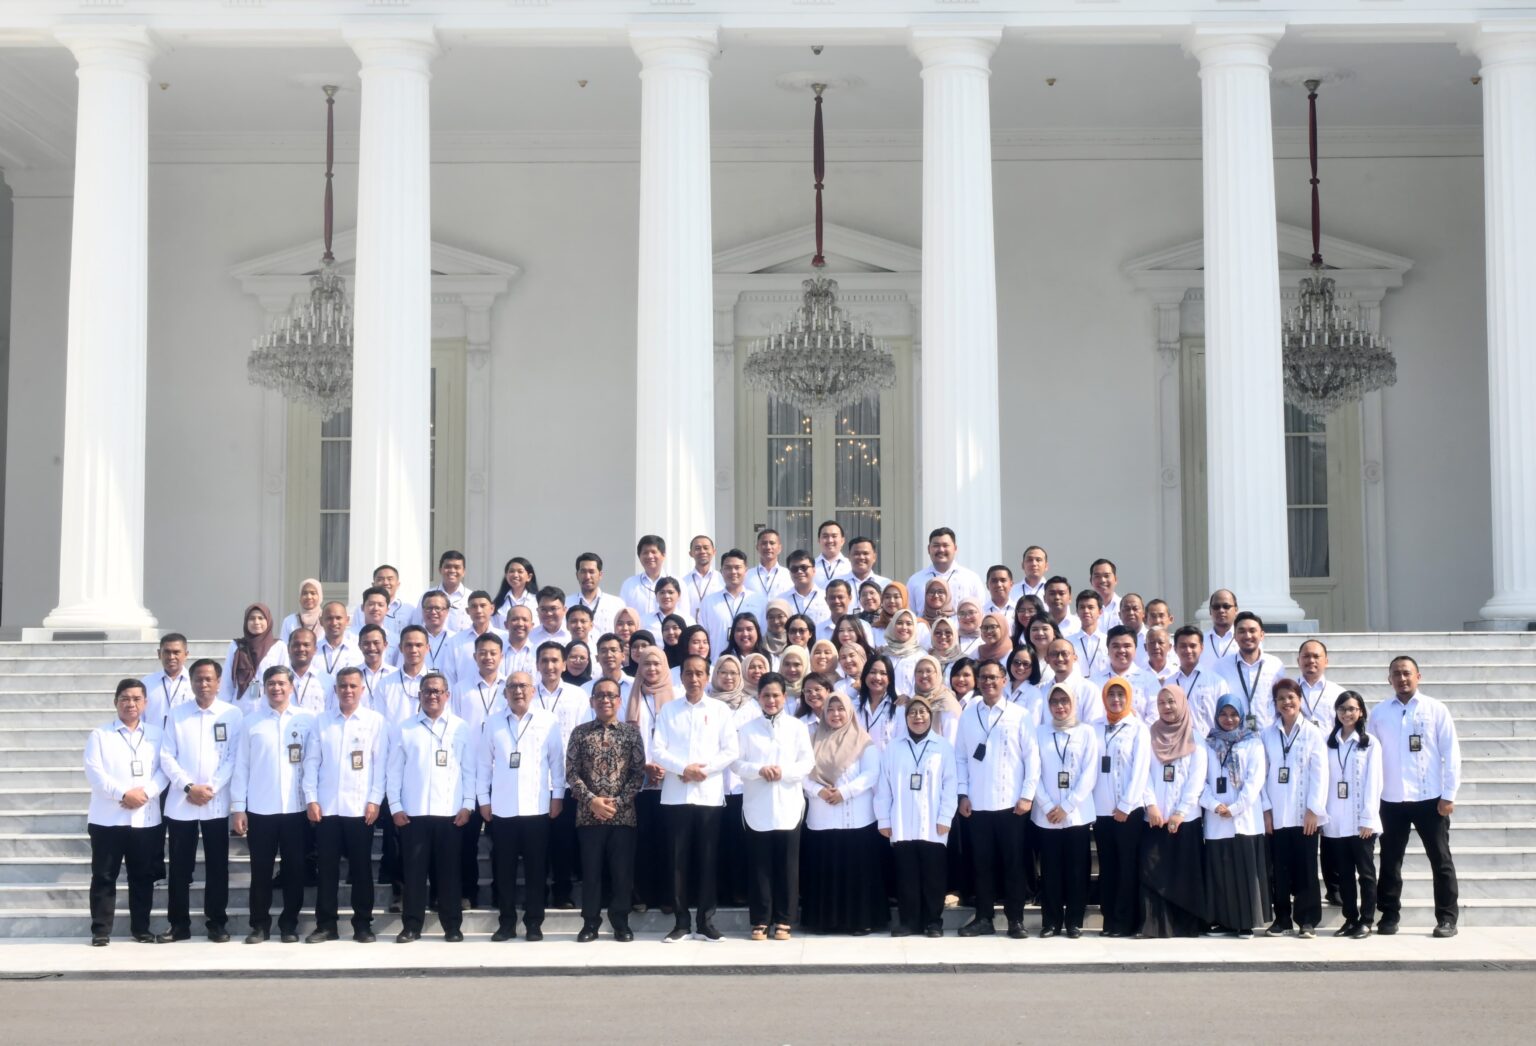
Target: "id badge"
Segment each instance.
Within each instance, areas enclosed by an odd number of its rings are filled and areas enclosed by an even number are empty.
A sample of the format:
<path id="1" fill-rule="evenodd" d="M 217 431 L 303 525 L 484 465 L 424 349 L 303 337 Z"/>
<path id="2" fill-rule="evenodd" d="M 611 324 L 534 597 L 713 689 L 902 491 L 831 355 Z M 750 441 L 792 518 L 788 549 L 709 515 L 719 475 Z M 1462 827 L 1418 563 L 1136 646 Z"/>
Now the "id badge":
<path id="1" fill-rule="evenodd" d="M 302 761 L 302 745 L 297 743 L 287 745 L 288 762 L 291 764 L 300 764 Z"/>
<path id="2" fill-rule="evenodd" d="M 448 752 L 444 749 L 437 749 L 435 756 L 435 765 L 440 768 L 448 766 Z"/>
<path id="3" fill-rule="evenodd" d="M 1225 794 L 1228 789 L 1228 780 L 1226 776 L 1221 776 L 1216 779 L 1216 794 Z"/>
<path id="4" fill-rule="evenodd" d="M 1277 783 L 1283 785 L 1289 784 L 1290 779 L 1289 766 L 1282 766 L 1277 768 Z"/>
<path id="5" fill-rule="evenodd" d="M 1409 751 L 1413 753 L 1418 753 L 1422 751 L 1423 745 L 1422 735 L 1418 734 L 1413 734 L 1409 736 Z"/>
<path id="6" fill-rule="evenodd" d="M 1165 764 L 1163 767 L 1163 774 L 1162 778 L 1164 783 L 1174 783 L 1175 779 L 1175 766 L 1172 764 Z"/>
<path id="7" fill-rule="evenodd" d="M 986 760 L 987 744 L 984 742 L 978 744 L 974 750 L 972 758 L 978 762 Z"/>
<path id="8" fill-rule="evenodd" d="M 519 769 L 521 762 L 521 755 L 520 751 L 512 751 L 508 757 L 508 765 L 509 769 Z"/>
<path id="9" fill-rule="evenodd" d="M 130 772 L 133 777 L 142 777 L 144 774 L 144 765 L 142 761 L 138 760 L 132 760 L 130 764 Z"/>
<path id="10" fill-rule="evenodd" d="M 1349 785 L 1347 781 L 1340 781 L 1337 785 L 1337 797 L 1340 799 L 1347 799 L 1349 796 Z"/>
<path id="11" fill-rule="evenodd" d="M 920 773 L 912 773 L 909 778 L 909 788 L 914 791 L 921 791 L 923 786 L 924 775 Z"/>
<path id="12" fill-rule="evenodd" d="M 213 730 L 213 740 L 220 743 L 227 741 L 227 725 L 222 723 L 215 723 Z"/>
<path id="13" fill-rule="evenodd" d="M 1112 757 L 1104 754 L 1101 758 L 1100 772 L 1106 774 L 1112 772 Z"/>
<path id="14" fill-rule="evenodd" d="M 1248 714 L 1246 717 L 1246 725 L 1248 730 L 1257 730 L 1257 725 L 1256 716 L 1252 714 Z"/>
<path id="15" fill-rule="evenodd" d="M 360 771 L 364 769 L 364 753 L 360 750 L 355 750 L 350 753 L 351 767 L 354 771 Z"/>
<path id="16" fill-rule="evenodd" d="M 1069 789 L 1071 786 L 1071 776 L 1069 771 L 1063 770 L 1058 772 L 1058 788 L 1063 789 Z"/>

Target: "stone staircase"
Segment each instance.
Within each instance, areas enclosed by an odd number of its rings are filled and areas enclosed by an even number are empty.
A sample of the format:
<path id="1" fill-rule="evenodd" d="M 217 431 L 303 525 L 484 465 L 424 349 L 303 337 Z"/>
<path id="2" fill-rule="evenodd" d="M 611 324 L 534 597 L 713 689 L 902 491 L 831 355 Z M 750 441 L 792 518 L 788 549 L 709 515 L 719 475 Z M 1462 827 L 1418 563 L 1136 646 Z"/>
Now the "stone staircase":
<path id="1" fill-rule="evenodd" d="M 1460 881 L 1463 925 L 1492 926 L 1536 925 L 1536 633 L 1395 633 L 1321 636 L 1330 648 L 1330 679 L 1363 692 L 1371 704 L 1390 696 L 1385 667 L 1394 653 L 1409 652 L 1422 663 L 1424 691 L 1449 702 L 1462 740 L 1464 779 L 1451 839 Z M 0 937 L 88 937 L 89 846 L 84 827 L 88 793 L 80 764 L 87 730 L 113 717 L 111 691 L 118 678 L 143 676 L 156 668 L 152 643 L 4 644 L 0 644 Z M 1430 878 L 1423 856 L 1411 847 L 1405 868 L 1404 925 L 1433 925 Z M 231 844 L 231 932 L 243 932 L 248 879 L 246 844 L 237 838 Z M 1302 635 L 1274 635 L 1267 646 L 1291 667 Z M 580 922 L 577 912 L 550 912 L 545 932 L 575 934 Z M 465 932 L 490 933 L 496 926 L 492 911 L 466 912 Z M 672 918 L 651 912 L 634 920 L 636 931 L 663 933 Z M 727 933 L 746 929 L 745 912 L 722 911 L 716 923 Z M 223 657 L 225 641 L 192 643 L 192 656 Z M 393 934 L 399 917 L 382 913 L 383 893 L 375 930 Z M 157 887 L 154 928 L 164 928 L 164 883 Z M 192 897 L 195 930 L 201 903 L 201 871 L 196 873 Z M 489 899 L 489 861 L 481 855 L 482 899 Z M 953 927 L 970 916 L 966 910 L 950 909 L 945 921 Z M 1339 910 L 1326 908 L 1324 926 L 1337 925 Z M 1031 908 L 1028 921 L 1038 926 L 1038 913 Z M 126 922 L 126 891 L 119 901 Z M 305 911 L 312 912 L 312 890 Z"/>

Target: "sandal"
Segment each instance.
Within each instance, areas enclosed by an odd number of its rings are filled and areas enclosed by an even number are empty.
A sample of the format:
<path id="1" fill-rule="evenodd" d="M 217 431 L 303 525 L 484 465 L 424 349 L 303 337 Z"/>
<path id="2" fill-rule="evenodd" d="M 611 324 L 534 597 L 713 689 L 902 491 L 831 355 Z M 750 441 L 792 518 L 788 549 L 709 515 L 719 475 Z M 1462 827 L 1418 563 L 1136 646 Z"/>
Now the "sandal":
<path id="1" fill-rule="evenodd" d="M 791 929 L 789 925 L 783 924 L 774 925 L 773 932 L 773 940 L 778 941 L 786 941 L 791 939 Z"/>
<path id="2" fill-rule="evenodd" d="M 764 941 L 768 939 L 768 927 L 765 925 L 752 926 L 750 937 L 751 941 Z"/>

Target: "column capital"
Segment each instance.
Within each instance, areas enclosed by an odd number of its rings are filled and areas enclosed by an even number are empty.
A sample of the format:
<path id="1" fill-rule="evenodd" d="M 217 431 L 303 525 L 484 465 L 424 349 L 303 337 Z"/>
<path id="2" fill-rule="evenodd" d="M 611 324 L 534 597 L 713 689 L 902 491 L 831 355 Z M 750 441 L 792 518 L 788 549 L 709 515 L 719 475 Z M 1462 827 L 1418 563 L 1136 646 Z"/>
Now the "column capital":
<path id="1" fill-rule="evenodd" d="M 908 49 L 922 64 L 925 70 L 936 67 L 970 68 L 989 74 L 991 58 L 1002 38 L 1001 26 L 966 26 L 920 26 L 909 30 Z"/>
<path id="2" fill-rule="evenodd" d="M 1286 30 L 1283 23 L 1199 24 L 1191 29 L 1184 43 L 1186 52 L 1198 59 L 1202 69 L 1221 66 L 1258 65 L 1268 69 L 1270 55 Z"/>
<path id="3" fill-rule="evenodd" d="M 1458 44 L 1461 53 L 1474 55 L 1483 61 L 1483 68 L 1510 63 L 1536 63 L 1536 19 L 1511 19 L 1480 23 Z"/>
<path id="4" fill-rule="evenodd" d="M 432 61 L 442 52 L 434 27 L 430 23 L 415 21 L 370 21 L 344 25 L 342 32 L 343 38 L 365 68 L 383 67 L 423 73 L 428 71 Z"/>
<path id="5" fill-rule="evenodd" d="M 105 24 L 81 24 L 61 27 L 54 31 L 54 38 L 70 51 L 81 68 L 108 69 L 142 77 L 148 80 L 150 63 L 164 50 L 147 28 L 140 26 Z"/>
<path id="6" fill-rule="evenodd" d="M 632 49 L 641 62 L 643 69 L 668 68 L 709 72 L 713 61 L 719 52 L 718 30 L 712 26 L 661 25 L 630 28 L 629 41 Z"/>

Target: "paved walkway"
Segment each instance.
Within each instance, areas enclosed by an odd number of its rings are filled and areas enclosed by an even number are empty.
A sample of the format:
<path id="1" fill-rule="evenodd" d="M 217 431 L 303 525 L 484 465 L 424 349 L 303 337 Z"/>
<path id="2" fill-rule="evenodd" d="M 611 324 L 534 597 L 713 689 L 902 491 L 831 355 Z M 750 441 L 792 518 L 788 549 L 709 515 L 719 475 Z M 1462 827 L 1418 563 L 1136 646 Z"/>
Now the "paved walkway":
<path id="1" fill-rule="evenodd" d="M 430 938 L 400 946 L 385 936 L 370 946 L 344 940 L 317 945 L 269 943 L 249 947 L 236 940 L 219 946 L 201 939 L 165 945 L 142 945 L 117 937 L 108 948 L 91 948 L 85 940 L 11 939 L 0 941 L 0 979 L 46 976 L 116 977 L 147 974 L 251 975 L 441 973 L 572 974 L 734 973 L 744 971 L 813 972 L 830 968 L 854 971 L 893 969 L 969 972 L 1022 970 L 1063 972 L 1114 969 L 1174 971 L 1237 967 L 1249 969 L 1309 969 L 1322 965 L 1355 968 L 1502 968 L 1536 970 L 1536 928 L 1467 928 L 1452 940 L 1437 940 L 1418 930 L 1360 941 L 1322 937 L 1308 942 L 1297 939 L 1100 940 L 1091 930 L 1082 940 L 961 939 L 810 937 L 787 942 L 689 941 L 667 946 L 655 938 L 622 945 L 607 938 L 581 946 L 573 938 L 553 935 L 535 945 L 522 940 L 498 943 L 474 934 L 458 945 Z"/>

